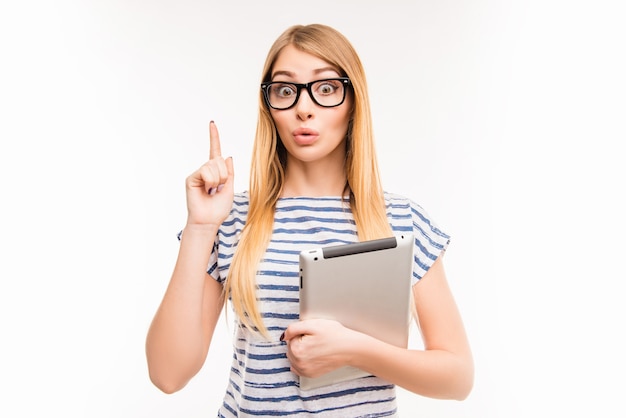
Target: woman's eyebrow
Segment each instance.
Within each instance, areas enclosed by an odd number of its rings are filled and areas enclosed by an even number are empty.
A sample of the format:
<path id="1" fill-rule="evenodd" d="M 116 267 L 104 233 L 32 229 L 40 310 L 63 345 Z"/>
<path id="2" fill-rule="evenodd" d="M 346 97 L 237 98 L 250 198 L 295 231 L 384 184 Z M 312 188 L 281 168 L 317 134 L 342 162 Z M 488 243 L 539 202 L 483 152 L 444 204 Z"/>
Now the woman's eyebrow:
<path id="1" fill-rule="evenodd" d="M 314 70 L 314 73 L 317 74 L 330 71 L 334 72 L 338 74 L 339 74 L 339 72 L 336 68 L 332 67 L 325 67 L 318 69 Z"/>
<path id="2" fill-rule="evenodd" d="M 273 79 L 278 75 L 283 75 L 289 77 L 294 77 L 294 73 L 289 71 L 281 70 L 282 71 L 277 71 L 272 74 L 271 79 Z"/>
<path id="3" fill-rule="evenodd" d="M 276 76 L 281 75 L 282 75 L 293 78 L 295 77 L 295 73 L 290 71 L 284 70 L 279 70 L 273 73 L 272 74 L 271 79 L 273 80 Z M 330 71 L 334 72 L 338 74 L 339 74 L 339 72 L 336 68 L 332 67 L 328 66 L 330 67 L 324 67 L 313 70 L 313 74 L 318 74 Z"/>

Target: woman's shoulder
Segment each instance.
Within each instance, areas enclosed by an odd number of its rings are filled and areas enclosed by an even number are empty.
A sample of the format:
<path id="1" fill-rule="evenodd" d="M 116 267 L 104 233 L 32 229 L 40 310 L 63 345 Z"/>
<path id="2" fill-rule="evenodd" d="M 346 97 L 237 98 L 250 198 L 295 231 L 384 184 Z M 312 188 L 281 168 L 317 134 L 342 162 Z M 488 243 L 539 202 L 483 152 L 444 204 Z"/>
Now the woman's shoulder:
<path id="1" fill-rule="evenodd" d="M 437 233 L 447 238 L 449 236 L 439 230 L 434 220 L 426 210 L 412 198 L 402 194 L 384 191 L 384 193 L 388 216 L 402 219 L 411 218 L 416 225 L 423 224 Z"/>
<path id="2" fill-rule="evenodd" d="M 402 194 L 388 191 L 385 191 L 384 194 L 385 203 L 388 209 L 409 209 L 422 208 L 412 198 Z"/>
<path id="3" fill-rule="evenodd" d="M 234 222 L 245 223 L 249 209 L 249 196 L 247 191 L 245 192 L 239 192 L 234 194 L 232 206 L 231 210 L 228 217 L 223 224 L 229 225 Z"/>
<path id="4" fill-rule="evenodd" d="M 249 204 L 249 192 L 247 191 L 240 191 L 242 192 L 238 192 L 234 193 L 234 204 Z"/>

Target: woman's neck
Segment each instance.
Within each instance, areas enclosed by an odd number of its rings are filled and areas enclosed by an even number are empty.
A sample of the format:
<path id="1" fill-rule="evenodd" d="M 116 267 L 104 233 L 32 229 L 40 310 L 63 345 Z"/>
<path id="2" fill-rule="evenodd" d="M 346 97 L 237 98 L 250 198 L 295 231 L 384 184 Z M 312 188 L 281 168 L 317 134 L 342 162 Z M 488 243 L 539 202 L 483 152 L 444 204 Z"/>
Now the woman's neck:
<path id="1" fill-rule="evenodd" d="M 346 176 L 344 164 L 306 163 L 289 161 L 285 173 L 285 180 L 282 192 L 281 197 L 293 197 L 306 196 L 310 197 L 333 196 L 343 196 L 346 188 Z"/>

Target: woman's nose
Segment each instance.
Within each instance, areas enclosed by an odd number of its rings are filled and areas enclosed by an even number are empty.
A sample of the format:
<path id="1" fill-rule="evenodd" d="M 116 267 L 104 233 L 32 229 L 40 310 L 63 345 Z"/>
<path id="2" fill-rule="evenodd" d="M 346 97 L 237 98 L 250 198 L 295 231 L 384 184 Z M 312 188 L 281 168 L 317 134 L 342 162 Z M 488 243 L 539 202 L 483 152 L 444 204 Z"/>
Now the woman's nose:
<path id="1" fill-rule="evenodd" d="M 305 88 L 301 93 L 295 108 L 298 118 L 302 120 L 306 120 L 313 117 L 313 111 L 315 104 L 310 96 L 308 91 Z"/>

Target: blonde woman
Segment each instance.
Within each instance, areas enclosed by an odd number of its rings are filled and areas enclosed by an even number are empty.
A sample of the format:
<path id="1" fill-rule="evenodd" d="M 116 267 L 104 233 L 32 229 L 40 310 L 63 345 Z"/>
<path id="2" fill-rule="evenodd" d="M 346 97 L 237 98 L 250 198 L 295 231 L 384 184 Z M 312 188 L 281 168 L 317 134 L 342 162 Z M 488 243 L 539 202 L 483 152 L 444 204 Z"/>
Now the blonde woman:
<path id="1" fill-rule="evenodd" d="M 186 179 L 188 218 L 180 237 L 179 255 L 168 287 L 147 335 L 146 349 L 150 378 L 164 393 L 178 392 L 201 368 L 209 351 L 212 335 L 227 299 L 235 312 L 234 358 L 219 417 L 266 416 L 364 417 L 397 416 L 395 389 L 396 384 L 425 397 L 464 400 L 473 386 L 473 361 L 462 321 L 446 281 L 442 260 L 449 238 L 414 201 L 382 190 L 376 160 L 366 82 L 362 63 L 348 40 L 330 26 L 315 25 L 289 27 L 275 42 L 268 53 L 259 94 L 259 113 L 248 192 L 234 193 L 232 159 L 222 157 L 217 126 L 210 123 L 210 159 Z M 415 236 L 415 258 L 413 270 L 413 297 L 425 350 L 397 348 L 328 320 L 298 321 L 298 253 L 312 246 L 338 244 L 387 237 L 399 231 L 412 231 Z M 307 391 L 299 389 L 298 376 L 316 376 L 345 365 L 361 368 L 372 376 Z"/>

